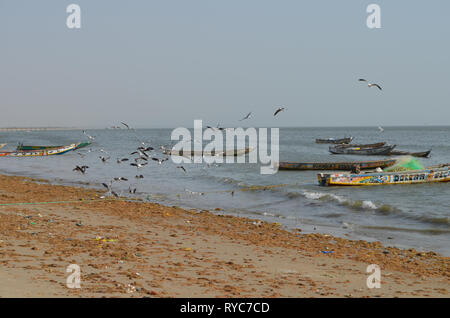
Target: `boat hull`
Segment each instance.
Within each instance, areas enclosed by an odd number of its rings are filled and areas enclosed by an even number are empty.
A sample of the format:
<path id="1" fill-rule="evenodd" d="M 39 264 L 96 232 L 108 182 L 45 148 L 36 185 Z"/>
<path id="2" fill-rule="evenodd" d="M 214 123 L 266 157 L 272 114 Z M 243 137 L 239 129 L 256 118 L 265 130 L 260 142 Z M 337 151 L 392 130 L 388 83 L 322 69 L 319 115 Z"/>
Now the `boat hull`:
<path id="1" fill-rule="evenodd" d="M 350 138 L 332 139 L 334 138 L 324 139 L 316 139 L 316 143 L 321 144 L 348 144 L 352 142 L 353 138 L 354 137 L 348 137 Z"/>
<path id="2" fill-rule="evenodd" d="M 349 171 L 358 165 L 361 170 L 367 169 L 384 168 L 392 166 L 396 163 L 396 160 L 381 160 L 377 161 L 373 161 L 351 162 L 326 162 L 306 163 L 284 162 L 279 162 L 279 170 L 340 170 Z"/>
<path id="3" fill-rule="evenodd" d="M 337 146 L 333 146 L 329 148 L 329 151 L 333 154 L 359 155 L 389 155 L 396 146 L 397 145 L 389 145 L 391 146 L 386 146 L 375 148 L 369 148 L 349 147 L 345 148 Z"/>
<path id="4" fill-rule="evenodd" d="M 419 184 L 441 182 L 450 182 L 450 167 L 448 166 L 443 168 L 420 170 L 415 170 L 398 172 L 382 173 L 354 174 L 323 174 L 325 173 L 318 174 L 319 185 L 324 186 L 368 186 L 385 185 L 408 184 Z"/>
<path id="5" fill-rule="evenodd" d="M 76 149 L 77 145 L 78 144 L 71 144 L 73 145 L 65 146 L 60 148 L 54 149 L 36 150 L 24 151 L 2 152 L 0 153 L 0 157 L 36 157 L 45 156 L 60 155 Z"/>
<path id="6" fill-rule="evenodd" d="M 46 150 L 59 149 L 64 147 L 66 147 L 62 145 L 58 146 L 38 146 L 24 145 L 20 145 L 17 147 L 17 151 L 21 151 L 38 150 Z M 91 145 L 91 142 L 82 142 L 78 143 L 75 149 L 78 149 Z"/>

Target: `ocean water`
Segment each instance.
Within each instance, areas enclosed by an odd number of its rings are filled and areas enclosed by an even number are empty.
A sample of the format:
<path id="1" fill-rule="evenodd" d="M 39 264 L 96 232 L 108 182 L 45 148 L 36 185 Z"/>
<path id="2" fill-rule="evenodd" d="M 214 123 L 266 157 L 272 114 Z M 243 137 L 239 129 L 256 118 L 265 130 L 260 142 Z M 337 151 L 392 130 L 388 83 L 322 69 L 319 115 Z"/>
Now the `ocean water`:
<path id="1" fill-rule="evenodd" d="M 289 229 L 300 228 L 303 233 L 327 233 L 348 238 L 382 242 L 386 245 L 435 251 L 450 256 L 450 183 L 370 187 L 319 187 L 317 180 L 317 171 L 280 171 L 274 175 L 260 175 L 260 164 L 227 164 L 209 165 L 205 163 L 185 164 L 186 173 L 170 160 L 160 164 L 150 159 L 149 164 L 138 170 L 127 162 L 117 163 L 116 158 L 134 158 L 130 155 L 139 145 L 138 138 L 157 148 L 161 145 L 170 145 L 171 129 L 139 129 L 135 131 L 123 129 L 87 130 L 96 138 L 92 146 L 59 156 L 24 158 L 0 157 L 0 173 L 29 176 L 48 179 L 58 184 L 79 185 L 101 187 L 102 182 L 109 183 L 113 177 L 127 177 L 129 181 L 113 182 L 113 190 L 127 196 L 129 186 L 137 189 L 135 195 L 154 202 L 189 208 L 214 210 L 220 208 L 216 213 L 236 215 L 280 223 Z M 381 134 L 376 127 L 356 128 L 280 128 L 280 161 L 343 161 L 384 159 L 380 157 L 331 155 L 326 144 L 315 144 L 315 138 L 355 136 L 354 143 L 370 143 L 382 141 L 397 145 L 397 150 L 422 151 L 432 149 L 431 159 L 419 158 L 425 166 L 450 162 L 450 127 L 386 127 Z M 57 144 L 64 145 L 87 139 L 80 129 L 59 131 L 20 131 L 0 132 L 0 143 L 9 143 L 2 151 L 15 148 L 19 142 L 36 145 Z M 90 166 L 85 175 L 72 171 L 76 164 Z M 112 157 L 104 164 L 98 157 L 108 155 Z M 151 155 L 160 158 L 167 157 L 156 151 Z M 263 189 L 257 186 L 284 185 Z M 144 179 L 135 179 L 136 174 L 142 174 Z"/>

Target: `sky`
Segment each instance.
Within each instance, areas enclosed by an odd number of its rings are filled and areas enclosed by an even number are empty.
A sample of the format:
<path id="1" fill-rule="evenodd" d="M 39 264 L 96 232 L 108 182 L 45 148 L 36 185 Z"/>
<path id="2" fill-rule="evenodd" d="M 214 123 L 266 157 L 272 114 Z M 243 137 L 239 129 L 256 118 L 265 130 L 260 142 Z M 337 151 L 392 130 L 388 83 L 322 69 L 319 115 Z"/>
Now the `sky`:
<path id="1" fill-rule="evenodd" d="M 449 125 L 450 111 L 450 0 L 372 0 L 368 1 L 300 0 L 135 0 L 131 1 L 105 0 L 0 0 L 0 127 L 32 127 L 36 126 L 102 128 L 119 125 L 122 120 L 137 128 L 192 127 L 194 119 L 202 119 L 205 125 L 229 127 L 245 126 L 268 127 L 341 126 Z M 81 29 L 68 29 L 66 7 L 73 2 L 81 7 Z M 381 11 L 381 29 L 369 29 L 366 24 L 368 4 L 379 4 Z M 382 91 L 359 82 L 360 77 L 382 85 Z M 282 104 L 287 110 L 274 117 L 274 110 Z M 253 116 L 245 122 L 238 121 L 251 111 Z"/>

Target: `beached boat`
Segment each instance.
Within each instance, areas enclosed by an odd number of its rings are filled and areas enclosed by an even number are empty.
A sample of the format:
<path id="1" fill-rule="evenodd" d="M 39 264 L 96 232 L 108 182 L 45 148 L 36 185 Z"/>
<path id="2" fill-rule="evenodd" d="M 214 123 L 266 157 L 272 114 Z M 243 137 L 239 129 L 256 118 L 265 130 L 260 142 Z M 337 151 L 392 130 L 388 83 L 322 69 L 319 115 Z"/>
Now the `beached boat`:
<path id="1" fill-rule="evenodd" d="M 187 157 L 198 156 L 237 156 L 244 155 L 254 150 L 254 148 L 248 147 L 250 148 L 238 149 L 234 150 L 218 151 L 217 152 L 213 151 L 209 152 L 201 151 L 184 151 L 182 150 L 178 151 L 168 150 L 164 151 L 164 154 L 169 155 L 183 156 Z"/>
<path id="2" fill-rule="evenodd" d="M 354 137 L 347 137 L 349 138 L 333 139 L 335 138 L 320 139 L 316 139 L 316 143 L 323 144 L 348 144 L 352 142 L 353 138 Z"/>
<path id="3" fill-rule="evenodd" d="M 61 145 L 57 146 L 39 146 L 25 145 L 21 144 L 17 146 L 17 151 L 39 150 L 46 150 L 57 149 L 65 147 L 66 146 Z M 90 142 L 79 142 L 81 143 L 77 143 L 77 145 L 75 149 L 79 149 L 90 145 L 93 144 Z"/>
<path id="4" fill-rule="evenodd" d="M 402 151 L 394 150 L 396 151 L 391 151 L 390 155 L 400 156 L 401 155 L 408 155 L 416 157 L 420 157 L 427 158 L 430 156 L 431 150 L 422 152 L 414 152 Z"/>
<path id="5" fill-rule="evenodd" d="M 394 165 L 398 160 L 393 159 L 391 160 L 368 161 L 352 162 L 312 162 L 306 163 L 284 162 L 280 162 L 278 166 L 280 170 L 341 170 L 350 171 L 359 165 L 360 170 L 367 169 L 386 168 Z"/>
<path id="6" fill-rule="evenodd" d="M 32 150 L 26 151 L 10 151 L 0 152 L 0 157 L 34 157 L 43 156 L 60 155 L 76 149 L 77 145 L 78 144 L 72 144 L 70 145 L 55 149 Z"/>
<path id="7" fill-rule="evenodd" d="M 440 182 L 450 182 L 450 165 L 443 165 L 440 167 L 430 167 L 424 170 L 414 170 L 395 172 L 369 173 L 361 174 L 328 174 L 324 173 L 318 174 L 319 185 L 324 186 L 362 186 L 383 185 L 406 184 L 416 184 Z"/>
<path id="8" fill-rule="evenodd" d="M 363 148 L 377 148 L 385 146 L 386 142 L 378 142 L 380 143 L 364 144 L 340 144 L 335 147 L 339 147 L 348 148 L 350 147 Z"/>
<path id="9" fill-rule="evenodd" d="M 350 147 L 346 147 L 332 146 L 328 149 L 332 154 L 363 155 L 389 155 L 396 146 L 397 145 L 386 145 L 388 146 L 384 146 L 376 148 L 370 148 Z"/>

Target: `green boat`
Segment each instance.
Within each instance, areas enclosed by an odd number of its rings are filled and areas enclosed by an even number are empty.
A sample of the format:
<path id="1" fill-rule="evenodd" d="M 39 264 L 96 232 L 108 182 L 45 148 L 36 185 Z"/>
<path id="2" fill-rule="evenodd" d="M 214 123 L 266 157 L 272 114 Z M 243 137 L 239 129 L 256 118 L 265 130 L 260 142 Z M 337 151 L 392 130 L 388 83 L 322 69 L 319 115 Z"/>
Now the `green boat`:
<path id="1" fill-rule="evenodd" d="M 66 147 L 61 145 L 55 146 L 37 146 L 25 145 L 21 144 L 17 147 L 17 151 L 37 150 L 52 150 L 61 148 Z M 75 145 L 77 146 L 72 150 L 75 150 L 91 145 L 91 142 L 81 142 Z"/>

